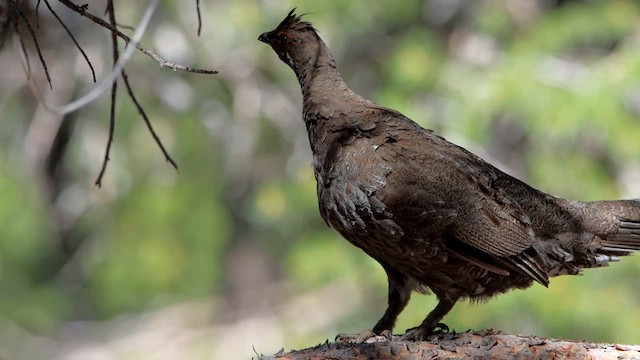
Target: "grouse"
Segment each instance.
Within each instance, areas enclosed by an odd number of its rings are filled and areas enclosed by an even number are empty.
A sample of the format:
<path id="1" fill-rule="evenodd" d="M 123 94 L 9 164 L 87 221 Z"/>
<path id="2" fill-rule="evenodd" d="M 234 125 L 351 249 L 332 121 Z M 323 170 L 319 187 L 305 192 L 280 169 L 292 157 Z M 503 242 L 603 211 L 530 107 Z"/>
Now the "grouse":
<path id="1" fill-rule="evenodd" d="M 605 266 L 623 256 L 640 250 L 640 199 L 632 200 L 583 202 L 559 198 L 537 190 L 501 171 L 470 152 L 423 128 L 397 111 L 376 104 L 360 96 L 349 88 L 337 70 L 335 60 L 311 23 L 302 20 L 293 9 L 274 30 L 261 34 L 258 39 L 271 46 L 281 60 L 293 69 L 300 84 L 303 97 L 303 115 L 312 151 L 320 213 L 325 221 L 351 243 L 379 262 L 388 275 L 388 308 L 372 330 L 359 335 L 356 339 L 362 341 L 375 335 L 390 337 L 397 318 L 409 300 L 412 291 L 432 291 L 439 302 L 419 326 L 408 330 L 401 339 L 424 340 L 437 330 L 446 331 L 446 325 L 439 323 L 459 299 L 482 300 L 513 289 L 524 289 L 537 282 L 547 287 L 551 276 L 580 274 L 581 269 Z"/>

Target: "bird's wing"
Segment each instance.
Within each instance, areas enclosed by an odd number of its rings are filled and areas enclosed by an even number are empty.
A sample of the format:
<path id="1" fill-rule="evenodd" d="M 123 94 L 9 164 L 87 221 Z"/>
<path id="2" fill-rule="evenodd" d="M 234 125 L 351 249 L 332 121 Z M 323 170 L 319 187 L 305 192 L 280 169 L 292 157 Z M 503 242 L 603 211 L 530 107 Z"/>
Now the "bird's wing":
<path id="1" fill-rule="evenodd" d="M 513 203 L 505 191 L 494 185 L 498 176 L 508 176 L 471 153 L 433 134 L 395 112 L 391 112 L 387 121 L 385 141 L 379 145 L 376 151 L 385 161 L 393 165 L 387 177 L 386 186 L 379 194 L 391 209 L 395 220 L 407 232 L 423 236 L 436 235 L 440 232 L 445 232 L 464 245 L 460 247 L 447 247 L 461 256 L 483 263 L 488 258 L 499 267 L 524 273 L 546 286 L 548 282 L 544 261 L 533 247 L 535 236 L 529 219 L 517 203 Z"/>

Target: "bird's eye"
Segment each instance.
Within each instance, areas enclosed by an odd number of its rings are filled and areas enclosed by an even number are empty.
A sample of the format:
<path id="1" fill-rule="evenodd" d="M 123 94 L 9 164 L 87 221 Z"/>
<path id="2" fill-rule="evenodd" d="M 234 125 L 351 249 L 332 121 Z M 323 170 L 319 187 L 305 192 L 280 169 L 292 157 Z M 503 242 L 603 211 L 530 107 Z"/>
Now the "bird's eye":
<path id="1" fill-rule="evenodd" d="M 288 40 L 288 38 L 286 34 L 282 33 L 281 33 L 279 34 L 278 35 L 278 39 L 282 42 L 287 42 Z"/>

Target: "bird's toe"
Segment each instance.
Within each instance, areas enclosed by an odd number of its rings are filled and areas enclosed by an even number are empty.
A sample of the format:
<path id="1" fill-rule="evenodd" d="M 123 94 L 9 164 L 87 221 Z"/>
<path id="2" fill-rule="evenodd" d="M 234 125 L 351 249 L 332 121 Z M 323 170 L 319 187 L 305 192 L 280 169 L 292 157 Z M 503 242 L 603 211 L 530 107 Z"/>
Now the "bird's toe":
<path id="1" fill-rule="evenodd" d="M 409 329 L 400 338 L 401 341 L 424 341 L 433 335 L 442 335 L 450 333 L 449 327 L 443 323 L 439 323 L 434 327 L 417 327 Z"/>
<path id="2" fill-rule="evenodd" d="M 392 336 L 391 331 L 387 330 L 382 331 L 379 335 L 375 333 L 371 330 L 366 330 L 358 334 L 338 334 L 335 339 L 336 342 L 347 343 L 366 343 L 383 342 L 392 340 Z"/>

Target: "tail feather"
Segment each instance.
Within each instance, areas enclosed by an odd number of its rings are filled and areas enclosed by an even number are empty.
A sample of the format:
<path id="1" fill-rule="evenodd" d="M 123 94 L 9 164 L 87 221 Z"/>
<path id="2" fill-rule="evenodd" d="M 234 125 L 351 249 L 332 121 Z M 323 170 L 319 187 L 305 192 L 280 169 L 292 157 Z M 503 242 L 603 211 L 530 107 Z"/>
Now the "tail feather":
<path id="1" fill-rule="evenodd" d="M 621 219 L 621 228 L 625 228 L 631 230 L 637 230 L 636 233 L 640 233 L 640 232 L 637 231 L 640 231 L 640 222 L 629 219 Z"/>
<path id="2" fill-rule="evenodd" d="M 624 252 L 633 252 L 640 251 L 640 199 L 634 200 L 604 201 L 598 201 L 586 203 L 579 207 L 584 222 L 585 230 L 598 236 L 602 241 L 602 250 L 619 253 Z"/>
<path id="3" fill-rule="evenodd" d="M 587 267 L 591 268 L 596 267 L 603 267 L 608 266 L 610 262 L 617 262 L 621 260 L 616 256 L 609 255 L 607 254 L 603 254 L 599 253 L 590 258 L 590 263 Z"/>
<path id="4" fill-rule="evenodd" d="M 612 245 L 609 245 L 601 247 L 601 250 L 605 251 L 609 254 L 623 256 L 629 255 L 630 253 L 635 252 L 634 250 L 630 250 L 627 248 L 623 248 L 611 246 Z"/>
<path id="5" fill-rule="evenodd" d="M 620 219 L 620 224 L 616 233 L 607 236 L 603 243 L 603 249 L 608 248 L 617 251 L 635 252 L 640 251 L 640 220 Z"/>
<path id="6" fill-rule="evenodd" d="M 551 260 L 548 272 L 550 276 L 570 274 L 579 274 L 582 269 L 608 266 L 612 262 L 620 261 L 620 257 L 630 255 L 635 252 L 640 252 L 640 200 L 622 200 L 618 201 L 600 201 L 584 203 L 577 203 L 575 208 L 576 214 L 582 221 L 582 233 L 577 232 L 569 236 L 564 236 L 557 242 L 546 243 L 544 252 Z M 569 252 L 571 256 L 564 254 Z"/>

